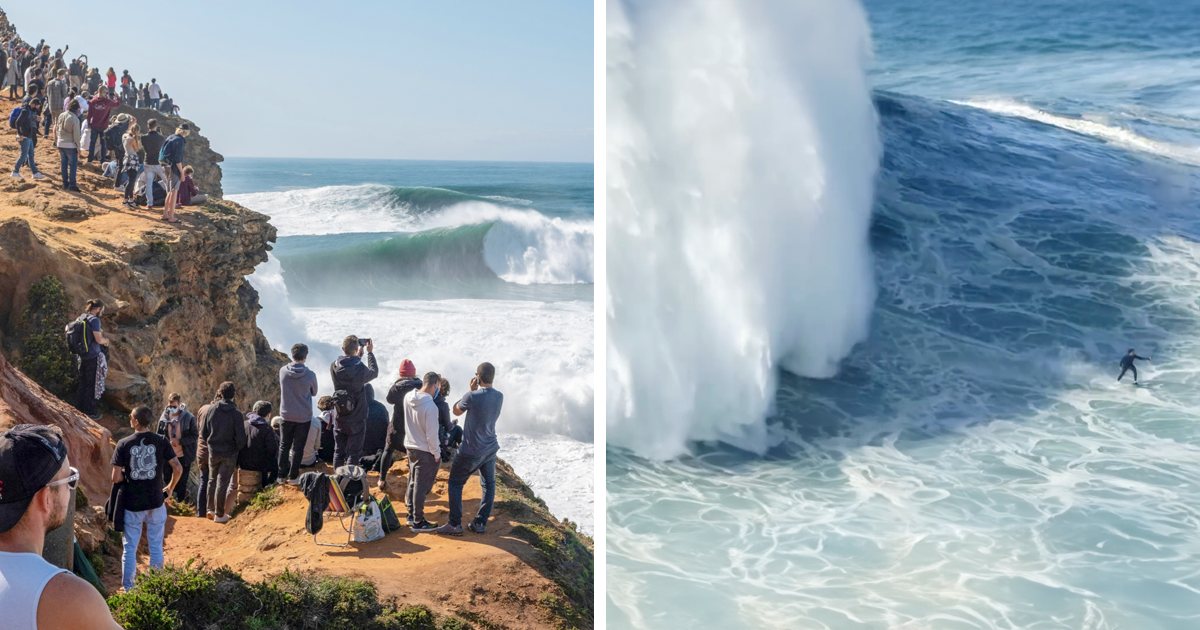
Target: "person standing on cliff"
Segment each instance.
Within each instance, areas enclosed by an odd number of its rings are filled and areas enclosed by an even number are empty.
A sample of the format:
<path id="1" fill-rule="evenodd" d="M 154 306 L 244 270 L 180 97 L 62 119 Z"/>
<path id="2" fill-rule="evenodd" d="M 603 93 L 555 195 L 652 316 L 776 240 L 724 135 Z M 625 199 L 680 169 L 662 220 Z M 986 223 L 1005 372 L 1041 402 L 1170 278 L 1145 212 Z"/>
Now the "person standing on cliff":
<path id="1" fill-rule="evenodd" d="M 168 184 L 163 219 L 171 223 L 178 223 L 175 214 L 178 198 L 179 189 L 185 176 L 182 162 L 186 145 L 186 138 L 190 133 L 190 126 L 186 122 L 176 129 L 175 133 L 168 137 L 160 150 L 159 161 L 163 166 L 166 173 Z"/>
<path id="2" fill-rule="evenodd" d="M 67 100 L 67 110 L 58 117 L 55 128 L 56 140 L 56 145 L 60 153 L 60 164 L 64 190 L 75 192 L 80 192 L 76 183 L 76 175 L 78 163 L 78 148 L 81 143 L 81 124 L 78 116 L 79 104 L 76 100 Z"/>
<path id="3" fill-rule="evenodd" d="M 209 482 L 207 490 L 207 506 L 216 523 L 228 523 L 229 517 L 225 512 L 227 494 L 236 469 L 238 453 L 247 446 L 245 419 L 234 403 L 236 391 L 234 383 L 225 381 L 218 388 L 218 400 L 209 406 L 202 421 L 202 436 L 207 445 L 209 461 Z"/>
<path id="4" fill-rule="evenodd" d="M 283 421 L 281 428 L 281 438 L 277 457 L 279 474 L 285 474 L 289 485 L 298 486 L 300 468 L 313 417 L 313 397 L 317 394 L 318 388 L 317 378 L 314 372 L 305 365 L 309 350 L 305 344 L 295 344 L 291 349 L 292 363 L 282 367 L 279 372 L 279 380 L 281 391 L 281 402 L 280 415 Z"/>
<path id="5" fill-rule="evenodd" d="M 337 413 L 334 420 L 335 438 L 334 469 L 346 465 L 357 465 L 361 456 L 363 443 L 365 439 L 366 419 L 369 409 L 369 401 L 365 389 L 365 385 L 376 378 L 379 372 L 373 352 L 373 342 L 369 338 L 364 346 L 360 346 L 358 337 L 352 335 L 346 337 L 342 345 L 344 355 L 333 362 L 330 369 L 335 391 L 342 390 L 348 392 L 354 401 L 354 409 L 346 414 Z M 362 360 L 365 351 L 366 365 Z"/>
<path id="6" fill-rule="evenodd" d="M 148 105 L 151 109 L 158 110 L 161 96 L 161 87 L 156 82 L 156 78 L 152 78 L 151 83 L 147 87 Z"/>
<path id="7" fill-rule="evenodd" d="M 441 450 L 439 435 L 438 407 L 435 401 L 440 386 L 441 376 L 429 371 L 422 380 L 422 387 L 407 394 L 403 401 L 406 432 L 403 443 L 405 447 L 409 465 L 408 484 L 405 496 L 407 512 L 407 523 L 414 533 L 434 532 L 439 526 L 426 520 L 424 512 L 425 498 L 433 486 L 436 479 Z"/>
<path id="8" fill-rule="evenodd" d="M 103 333 L 100 319 L 106 306 L 99 299 L 87 301 L 85 313 L 80 317 L 86 321 L 85 339 L 87 352 L 79 356 L 79 386 L 77 392 L 76 408 L 94 420 L 101 418 L 96 408 L 96 383 L 98 366 L 102 349 L 107 343 Z"/>
<path id="9" fill-rule="evenodd" d="M 164 543 L 167 514 L 165 498 L 171 494 L 183 476 L 183 470 L 169 441 L 153 432 L 154 421 L 152 411 L 143 405 L 132 410 L 130 423 L 135 433 L 120 440 L 113 451 L 111 483 L 123 485 L 124 508 L 122 585 L 127 591 L 133 588 L 137 567 L 137 552 L 144 523 L 150 556 L 149 568 L 160 569 L 164 566 Z M 171 472 L 169 486 L 164 490 L 164 478 L 168 464 Z"/>
<path id="10" fill-rule="evenodd" d="M 406 429 L 404 399 L 408 393 L 422 387 L 422 380 L 416 376 L 415 364 L 410 359 L 404 359 L 399 370 L 399 378 L 392 384 L 386 397 L 387 402 L 393 405 L 393 411 L 391 421 L 379 467 L 379 479 L 376 486 L 381 490 L 386 491 L 386 481 L 388 473 L 393 463 L 393 451 L 401 451 L 402 456 L 406 456 L 405 444 Z"/>
<path id="11" fill-rule="evenodd" d="M 137 170 L 140 164 L 140 129 L 136 121 L 133 121 L 122 137 L 121 141 L 123 153 L 120 166 L 125 176 L 124 197 L 123 204 L 132 207 L 136 207 L 133 194 L 137 177 Z M 118 175 L 116 179 L 120 182 L 122 177 Z"/>
<path id="12" fill-rule="evenodd" d="M 167 405 L 160 417 L 156 433 L 168 439 L 177 457 L 184 472 L 184 477 L 176 487 L 174 494 L 177 501 L 185 502 L 187 491 L 187 475 L 196 459 L 199 433 L 196 417 L 188 411 L 179 393 L 171 393 L 168 399 Z"/>
<path id="13" fill-rule="evenodd" d="M 144 158 L 143 167 L 139 181 L 144 182 L 146 193 L 146 209 L 151 209 L 154 205 L 154 197 L 153 184 L 156 176 L 163 183 L 164 191 L 168 189 L 168 183 L 159 160 L 159 156 L 164 143 L 165 139 L 158 130 L 158 124 L 156 119 L 152 118 L 147 121 L 148 133 L 141 137 L 141 144 L 144 150 Z"/>
<path id="14" fill-rule="evenodd" d="M 74 629 L 122 630 L 112 617 L 106 602 L 94 586 L 64 569 L 50 564 L 43 557 L 46 535 L 64 525 L 70 507 L 75 501 L 79 472 L 71 467 L 67 448 L 57 427 L 21 423 L 0 435 L 0 593 L 0 609 L 3 613 L 5 630 Z"/>
<path id="15" fill-rule="evenodd" d="M 495 427 L 503 402 L 503 394 L 492 387 L 496 368 L 486 361 L 478 366 L 476 376 L 470 380 L 470 389 L 452 409 L 455 416 L 466 414 L 463 442 L 452 464 L 449 476 L 449 522 L 436 530 L 438 534 L 462 535 L 462 492 L 464 484 L 475 472 L 479 473 L 483 495 L 476 518 L 467 526 L 472 532 L 483 534 L 493 505 L 495 493 L 495 468 L 499 447 Z"/>
<path id="16" fill-rule="evenodd" d="M 19 71 L 19 62 L 15 56 L 10 56 L 7 62 L 7 69 L 5 77 L 9 92 L 9 100 L 15 100 L 17 95 Z"/>
<path id="17" fill-rule="evenodd" d="M 97 158 L 96 149 L 97 140 L 100 144 L 99 160 L 102 164 L 107 161 L 107 151 L 102 137 L 109 126 L 109 112 L 120 104 L 117 100 L 109 98 L 107 88 L 101 86 L 97 96 L 89 101 L 87 117 L 88 126 L 91 131 L 89 142 L 89 152 L 87 163 L 91 163 Z"/>
<path id="18" fill-rule="evenodd" d="M 49 112 L 48 121 L 56 123 L 63 113 L 68 93 L 68 87 L 65 80 L 65 70 L 58 70 L 56 76 L 47 85 L 47 108 Z M 44 136 L 49 137 L 48 130 Z"/>

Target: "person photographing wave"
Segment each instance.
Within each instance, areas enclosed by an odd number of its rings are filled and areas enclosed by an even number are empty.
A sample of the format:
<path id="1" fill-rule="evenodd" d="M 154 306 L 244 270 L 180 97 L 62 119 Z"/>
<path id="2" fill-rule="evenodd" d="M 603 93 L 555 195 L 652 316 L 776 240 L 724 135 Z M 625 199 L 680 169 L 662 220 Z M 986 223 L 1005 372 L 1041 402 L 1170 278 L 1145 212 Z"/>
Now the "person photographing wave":
<path id="1" fill-rule="evenodd" d="M 1132 371 L 1135 385 L 1138 384 L 1138 373 L 1133 361 L 1138 360 L 1143 360 L 1150 361 L 1153 357 L 1141 357 L 1135 353 L 1135 349 L 1131 348 L 1120 362 L 1121 371 L 1117 379 L 1118 383 L 1128 371 Z"/>

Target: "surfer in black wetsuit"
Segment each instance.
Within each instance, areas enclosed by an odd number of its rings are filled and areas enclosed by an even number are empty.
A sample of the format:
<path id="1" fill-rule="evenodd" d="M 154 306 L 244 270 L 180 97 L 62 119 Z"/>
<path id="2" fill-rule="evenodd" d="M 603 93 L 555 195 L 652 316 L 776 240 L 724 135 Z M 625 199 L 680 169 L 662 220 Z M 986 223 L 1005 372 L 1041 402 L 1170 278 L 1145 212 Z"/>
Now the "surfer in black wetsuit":
<path id="1" fill-rule="evenodd" d="M 1120 361 L 1121 372 L 1117 379 L 1118 383 L 1127 371 L 1132 371 L 1135 385 L 1138 383 L 1138 375 L 1134 360 L 1150 360 L 1152 357 L 1143 357 L 1136 355 L 1135 350 L 1131 348 L 1125 356 Z"/>

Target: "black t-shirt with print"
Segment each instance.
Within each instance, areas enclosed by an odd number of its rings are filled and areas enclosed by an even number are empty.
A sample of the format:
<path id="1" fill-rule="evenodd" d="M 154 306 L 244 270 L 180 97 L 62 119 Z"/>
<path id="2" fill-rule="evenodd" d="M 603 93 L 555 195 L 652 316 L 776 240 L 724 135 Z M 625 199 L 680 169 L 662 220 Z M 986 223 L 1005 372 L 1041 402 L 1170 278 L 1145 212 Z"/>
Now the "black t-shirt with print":
<path id="1" fill-rule="evenodd" d="M 128 436 L 117 443 L 111 465 L 122 467 L 125 484 L 125 510 L 136 512 L 157 509 L 164 504 L 164 473 L 169 461 L 177 457 L 167 438 L 146 430 Z"/>

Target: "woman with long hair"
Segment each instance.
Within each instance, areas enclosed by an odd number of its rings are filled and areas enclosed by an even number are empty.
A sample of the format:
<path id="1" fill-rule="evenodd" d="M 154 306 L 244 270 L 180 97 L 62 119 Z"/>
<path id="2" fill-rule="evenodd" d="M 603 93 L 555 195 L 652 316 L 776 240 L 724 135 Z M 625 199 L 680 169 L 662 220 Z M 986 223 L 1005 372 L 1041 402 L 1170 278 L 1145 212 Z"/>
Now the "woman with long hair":
<path id="1" fill-rule="evenodd" d="M 140 127 L 134 119 L 129 128 L 122 138 L 122 144 L 125 154 L 121 168 L 125 171 L 127 178 L 124 191 L 124 199 L 123 204 L 137 209 L 133 195 L 138 167 L 140 163 L 139 157 L 140 143 Z"/>
<path id="2" fill-rule="evenodd" d="M 117 78 L 114 68 L 110 67 L 106 73 L 106 84 L 108 88 L 110 94 L 116 95 L 115 89 Z"/>

